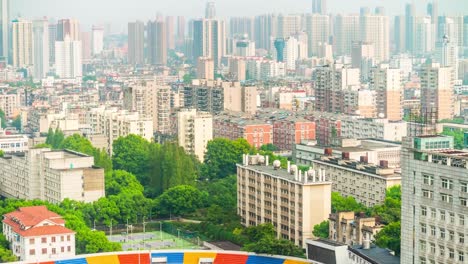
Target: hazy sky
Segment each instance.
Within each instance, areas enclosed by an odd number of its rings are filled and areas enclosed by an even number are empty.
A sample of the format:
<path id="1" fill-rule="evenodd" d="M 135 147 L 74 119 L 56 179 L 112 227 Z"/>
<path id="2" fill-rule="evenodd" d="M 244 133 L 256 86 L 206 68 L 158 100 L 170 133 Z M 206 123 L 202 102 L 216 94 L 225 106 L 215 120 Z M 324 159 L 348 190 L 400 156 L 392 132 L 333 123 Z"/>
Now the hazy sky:
<path id="1" fill-rule="evenodd" d="M 59 18 L 73 17 L 79 19 L 85 25 L 104 23 L 112 23 L 114 31 L 118 31 L 125 26 L 128 21 L 139 19 L 146 20 L 155 16 L 158 12 L 164 15 L 181 15 L 189 17 L 201 17 L 204 13 L 204 8 L 207 0 L 10 0 L 12 7 L 12 16 L 20 16 L 27 18 L 32 18 L 45 16 Z M 248 16 L 266 13 L 302 13 L 311 11 L 311 0 L 213 0 L 216 4 L 217 15 L 221 17 L 238 16 Z M 388 15 L 403 14 L 405 4 L 410 1 L 415 3 L 419 14 L 425 13 L 427 0 L 327 0 L 328 12 L 339 13 L 359 13 L 359 6 L 367 6 L 372 8 L 376 6 L 384 6 Z M 468 0 L 439 0 L 439 14 L 455 14 L 468 15 Z"/>

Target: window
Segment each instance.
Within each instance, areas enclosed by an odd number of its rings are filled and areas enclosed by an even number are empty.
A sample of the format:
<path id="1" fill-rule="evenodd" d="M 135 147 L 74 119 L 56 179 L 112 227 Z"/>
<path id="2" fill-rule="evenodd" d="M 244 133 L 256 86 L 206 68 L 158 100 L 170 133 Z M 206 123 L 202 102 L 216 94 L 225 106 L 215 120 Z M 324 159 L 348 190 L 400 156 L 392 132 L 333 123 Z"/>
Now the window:
<path id="1" fill-rule="evenodd" d="M 464 215 L 459 215 L 459 225 L 464 226 L 465 224 L 465 219 Z"/>
<path id="2" fill-rule="evenodd" d="M 454 231 L 449 231 L 449 239 L 450 241 L 454 241 L 454 237 L 455 237 Z"/>
<path id="3" fill-rule="evenodd" d="M 430 199 L 434 198 L 433 197 L 433 191 L 426 190 L 422 190 L 423 196 L 424 197 Z"/>
<path id="4" fill-rule="evenodd" d="M 427 231 L 426 224 L 421 223 L 420 226 L 421 224 L 421 233 L 424 233 L 424 235 Z"/>
<path id="5" fill-rule="evenodd" d="M 71 250 L 71 246 L 67 246 L 67 251 L 70 252 Z"/>
<path id="6" fill-rule="evenodd" d="M 62 245 L 61 250 L 62 254 L 64 251 L 64 247 Z"/>
<path id="7" fill-rule="evenodd" d="M 29 244 L 32 245 L 35 243 L 35 239 L 33 238 L 31 239 L 29 239 Z"/>
<path id="8" fill-rule="evenodd" d="M 467 199 L 465 198 L 460 197 L 460 204 L 465 207 L 468 207 Z"/>
<path id="9" fill-rule="evenodd" d="M 458 253 L 458 260 L 461 262 L 465 261 L 464 260 L 464 252 L 460 251 Z"/>
<path id="10" fill-rule="evenodd" d="M 436 230 L 435 226 L 431 226 L 431 234 L 432 236 L 436 236 Z"/>
<path id="11" fill-rule="evenodd" d="M 436 216 L 436 210 L 432 208 L 431 211 L 431 218 L 434 218 L 435 220 Z"/>
<path id="12" fill-rule="evenodd" d="M 430 175 L 423 175 L 423 180 L 424 184 L 429 185 L 433 185 L 434 183 L 434 176 Z"/>
<path id="13" fill-rule="evenodd" d="M 51 240 L 51 242 L 56 242 L 56 237 L 52 237 Z"/>
<path id="14" fill-rule="evenodd" d="M 70 235 L 67 235 L 67 241 L 70 241 Z"/>
<path id="15" fill-rule="evenodd" d="M 431 254 L 435 254 L 435 244 L 434 243 L 430 243 L 430 252 Z"/>
<path id="16" fill-rule="evenodd" d="M 29 251 L 29 255 L 35 255 L 35 249 L 30 249 Z"/>
<path id="17" fill-rule="evenodd" d="M 61 236 L 61 240 L 63 243 L 64 240 L 64 236 Z"/>
<path id="18" fill-rule="evenodd" d="M 426 259 L 424 257 L 420 257 L 420 264 L 426 264 Z"/>
<path id="19" fill-rule="evenodd" d="M 453 189 L 453 181 L 448 179 L 442 179 L 442 188 L 447 189 Z"/>
<path id="20" fill-rule="evenodd" d="M 43 255 L 47 254 L 47 248 L 42 248 L 42 253 Z"/>
<path id="21" fill-rule="evenodd" d="M 440 213 L 440 219 L 441 221 L 445 221 L 446 219 L 446 215 L 445 211 L 441 210 Z"/>
<path id="22" fill-rule="evenodd" d="M 461 192 L 466 193 L 468 193 L 468 183 L 466 182 L 462 182 L 460 183 L 461 187 Z"/>
<path id="23" fill-rule="evenodd" d="M 41 243 L 47 243 L 47 239 L 48 238 L 45 237 L 41 238 Z"/>
<path id="24" fill-rule="evenodd" d="M 445 239 L 445 229 L 444 228 L 440 228 L 439 232 L 440 230 L 440 238 Z"/>
<path id="25" fill-rule="evenodd" d="M 56 254 L 56 248 L 52 248 L 52 254 Z"/>
<path id="26" fill-rule="evenodd" d="M 421 240 L 420 243 L 420 250 L 422 251 L 426 251 L 426 242 Z"/>
<path id="27" fill-rule="evenodd" d="M 450 223 L 453 224 L 455 223 L 455 214 L 453 213 L 448 214 L 450 215 Z"/>
<path id="28" fill-rule="evenodd" d="M 439 245 L 439 255 L 443 257 L 444 255 L 445 257 L 445 247 L 443 245 Z"/>
<path id="29" fill-rule="evenodd" d="M 421 215 L 423 216 L 427 216 L 427 207 L 423 206 L 421 206 Z"/>
<path id="30" fill-rule="evenodd" d="M 449 257 L 450 259 L 454 259 L 455 256 L 454 249 L 449 248 L 448 250 L 449 252 Z"/>
<path id="31" fill-rule="evenodd" d="M 464 244 L 465 240 L 464 242 L 464 234 L 463 233 L 459 233 L 458 235 L 459 241 L 460 244 Z"/>
<path id="32" fill-rule="evenodd" d="M 450 203 L 454 202 L 453 201 L 453 196 L 451 195 L 445 194 L 441 194 L 441 198 L 443 202 Z"/>

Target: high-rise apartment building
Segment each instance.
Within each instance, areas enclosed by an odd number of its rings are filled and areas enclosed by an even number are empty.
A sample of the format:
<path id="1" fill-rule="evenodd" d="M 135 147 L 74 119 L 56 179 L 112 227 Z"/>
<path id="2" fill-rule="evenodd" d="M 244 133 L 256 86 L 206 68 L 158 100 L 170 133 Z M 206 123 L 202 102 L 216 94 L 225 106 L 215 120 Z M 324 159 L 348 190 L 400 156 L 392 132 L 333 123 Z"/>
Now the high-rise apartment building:
<path id="1" fill-rule="evenodd" d="M 272 40 L 277 36 L 278 24 L 278 16 L 273 14 L 268 14 L 255 17 L 255 41 L 257 48 L 269 50 L 273 49 L 272 44 Z"/>
<path id="2" fill-rule="evenodd" d="M 104 27 L 95 25 L 93 25 L 92 30 L 92 54 L 95 55 L 99 55 L 103 51 L 104 41 Z"/>
<path id="3" fill-rule="evenodd" d="M 140 21 L 130 22 L 128 24 L 128 64 L 144 64 L 144 42 L 145 28 L 144 23 Z"/>
<path id="4" fill-rule="evenodd" d="M 394 41 L 395 45 L 394 49 L 395 53 L 402 53 L 406 51 L 406 27 L 405 22 L 406 24 L 405 16 L 399 15 L 401 16 L 395 16 L 394 23 Z"/>
<path id="5" fill-rule="evenodd" d="M 178 140 L 179 146 L 183 147 L 187 153 L 195 155 L 200 161 L 204 161 L 204 156 L 208 142 L 213 139 L 213 118 L 210 113 L 202 112 L 198 112 L 194 109 L 182 109 L 177 114 L 177 122 Z"/>
<path id="6" fill-rule="evenodd" d="M 327 14 L 327 10 L 326 1 L 328 0 L 312 0 L 312 13 L 315 14 L 320 14 L 324 15 Z"/>
<path id="7" fill-rule="evenodd" d="M 221 113 L 224 109 L 224 89 L 218 81 L 206 80 L 193 80 L 191 85 L 184 86 L 184 104 L 185 108 L 193 108 L 203 112 L 209 112 L 214 115 Z"/>
<path id="8" fill-rule="evenodd" d="M 306 16 L 306 32 L 308 36 L 308 47 L 309 57 L 316 56 L 318 55 L 319 45 L 321 43 L 328 43 L 329 37 L 329 16 L 325 15 L 313 14 Z"/>
<path id="9" fill-rule="evenodd" d="M 50 59 L 49 52 L 50 51 L 49 44 L 50 44 L 49 37 L 49 25 L 47 19 L 37 20 L 33 21 L 33 64 L 34 66 L 33 75 L 35 79 L 41 79 L 45 77 L 49 70 L 49 57 Z"/>
<path id="10" fill-rule="evenodd" d="M 163 134 L 168 134 L 170 130 L 170 93 L 171 89 L 169 85 L 162 84 L 156 81 L 143 81 L 127 87 L 124 92 L 124 108 L 127 110 L 137 112 L 143 116 L 152 118 L 153 131 Z"/>
<path id="11" fill-rule="evenodd" d="M 215 3 L 211 1 L 209 2 L 207 2 L 205 9 L 205 19 L 212 19 L 216 18 L 216 12 Z"/>
<path id="12" fill-rule="evenodd" d="M 49 22 L 49 30 L 48 28 L 49 34 L 49 62 L 51 65 L 55 63 L 55 43 L 57 40 L 57 25 L 55 22 L 51 22 L 50 24 Z"/>
<path id="13" fill-rule="evenodd" d="M 294 165 L 289 165 L 287 170 L 281 169 L 280 161 L 272 161 L 272 166 L 267 157 L 244 155 L 242 164 L 237 164 L 237 211 L 241 218 L 241 224 L 248 227 L 268 223 L 273 224 L 278 238 L 290 240 L 299 246 L 304 247 L 306 239 L 312 238 L 313 226 L 327 219 L 331 211 L 331 182 L 326 180 L 324 174 L 311 170 L 304 173 Z"/>
<path id="14" fill-rule="evenodd" d="M 444 67 L 451 67 L 454 72 L 454 78 L 457 79 L 458 75 L 458 53 L 459 47 L 455 44 L 457 43 L 452 42 L 449 36 L 445 35 L 441 40 L 436 43 L 436 49 L 435 60 L 439 63 Z"/>
<path id="15" fill-rule="evenodd" d="M 178 16 L 177 19 L 177 31 L 176 44 L 179 48 L 183 47 L 185 38 L 185 30 L 186 24 L 185 17 L 183 16 Z"/>
<path id="16" fill-rule="evenodd" d="M 25 67 L 33 65 L 33 53 L 32 22 L 27 20 L 19 19 L 15 19 L 12 23 L 12 44 L 13 56 L 12 61 L 14 67 Z"/>
<path id="17" fill-rule="evenodd" d="M 334 50 L 335 54 L 339 56 L 344 55 L 350 55 L 352 50 L 352 42 L 359 41 L 360 37 L 360 31 L 359 23 L 360 19 L 358 15 L 340 15 L 342 14 L 336 16 L 335 21 L 335 31 L 334 33 L 336 40 L 334 44 Z"/>
<path id="18" fill-rule="evenodd" d="M 0 3 L 0 46 L 1 44 L 0 51 L 0 57 L 2 57 L 8 63 L 9 54 L 10 46 L 10 36 L 9 32 L 10 15 L 9 5 L 10 1 L 8 0 L 1 0 Z"/>
<path id="19" fill-rule="evenodd" d="M 199 19 L 193 21 L 193 61 L 197 61 L 198 57 L 208 57 L 213 59 L 216 69 L 218 68 L 221 62 L 221 58 L 226 54 L 226 42 L 225 25 L 224 21 L 220 20 L 212 19 Z"/>
<path id="20" fill-rule="evenodd" d="M 413 46 L 414 42 L 413 37 L 413 20 L 415 15 L 416 17 L 416 13 L 415 4 L 413 3 L 407 3 L 405 7 L 405 49 L 408 51 L 412 51 L 414 50 Z"/>
<path id="21" fill-rule="evenodd" d="M 80 39 L 80 28 L 78 20 L 74 19 L 62 19 L 58 21 L 57 26 L 57 41 L 64 41 L 67 35 L 68 35 L 71 41 L 79 41 Z"/>
<path id="22" fill-rule="evenodd" d="M 81 32 L 80 35 L 82 50 L 82 59 L 84 62 L 92 60 L 91 59 L 93 54 L 92 53 L 92 44 L 93 46 L 92 39 L 92 32 Z"/>
<path id="23" fill-rule="evenodd" d="M 164 21 L 160 20 L 153 21 L 149 21 L 147 24 L 147 44 L 148 42 L 147 48 L 149 57 L 148 59 L 151 64 L 158 65 L 163 65 L 167 64 L 167 43 L 166 26 Z"/>
<path id="24" fill-rule="evenodd" d="M 467 244 L 468 208 L 468 152 L 453 149 L 453 138 L 433 135 L 423 135 L 404 139 L 402 157 L 402 175 L 401 240 L 401 263 L 405 264 L 416 263 L 466 263 L 468 256 Z"/>
<path id="25" fill-rule="evenodd" d="M 426 55 L 432 52 L 434 44 L 433 33 L 433 26 L 431 22 L 431 17 L 414 16 L 413 19 L 413 32 L 412 36 L 413 40 L 412 48 L 413 46 L 412 54 L 417 55 Z"/>
<path id="26" fill-rule="evenodd" d="M 242 37 L 246 35 L 248 40 L 254 40 L 254 19 L 251 17 L 231 17 L 229 23 L 229 35 L 232 37 L 236 37 L 242 36 Z"/>
<path id="27" fill-rule="evenodd" d="M 197 79 L 215 80 L 214 79 L 214 63 L 213 59 L 205 57 L 200 57 L 198 58 L 197 67 Z"/>
<path id="28" fill-rule="evenodd" d="M 402 104 L 403 90 L 401 77 L 401 73 L 400 69 L 393 69 L 387 64 L 382 64 L 372 70 L 372 78 L 371 85 L 373 90 L 377 91 L 376 103 L 377 109 L 378 114 L 380 118 L 385 118 L 391 121 L 398 121 L 402 120 Z"/>
<path id="29" fill-rule="evenodd" d="M 285 15 L 281 14 L 278 16 L 277 33 L 276 37 L 279 38 L 287 38 L 301 31 L 301 19 L 302 19 L 300 15 Z"/>
<path id="30" fill-rule="evenodd" d="M 56 74 L 61 78 L 76 78 L 82 76 L 82 46 L 80 41 L 73 40 L 67 35 L 63 41 L 56 41 L 55 45 L 55 49 L 56 55 L 55 54 L 56 66 Z"/>
<path id="31" fill-rule="evenodd" d="M 381 62 L 385 61 L 389 59 L 389 17 L 382 15 L 375 15 L 369 14 L 360 17 L 360 23 L 361 41 L 369 42 L 373 43 L 375 52 L 375 57 L 377 61 Z"/>
<path id="32" fill-rule="evenodd" d="M 257 110 L 257 96 L 258 94 L 256 86 L 243 86 L 238 82 L 221 82 L 219 85 L 223 87 L 224 101 L 224 110 L 228 111 L 237 112 L 242 112 L 250 115 L 254 115 Z"/>
<path id="33" fill-rule="evenodd" d="M 450 67 L 444 67 L 437 63 L 432 63 L 429 61 L 422 67 L 421 78 L 421 102 L 422 110 L 429 112 L 435 110 L 437 111 L 437 116 L 438 120 L 447 119 L 452 119 L 454 113 L 453 102 L 454 92 L 453 88 L 454 84 L 454 70 Z"/>
<path id="34" fill-rule="evenodd" d="M 427 6 L 427 15 L 431 17 L 432 31 L 432 37 L 434 41 L 438 35 L 438 22 L 439 10 L 439 6 L 437 0 L 435 0 L 431 3 L 428 3 Z"/>
<path id="35" fill-rule="evenodd" d="M 167 16 L 165 20 L 165 27 L 166 37 L 165 35 L 166 43 L 166 49 L 169 50 L 174 50 L 175 48 L 175 17 L 171 16 Z"/>
<path id="36" fill-rule="evenodd" d="M 376 63 L 375 52 L 373 43 L 367 42 L 362 42 L 358 41 L 352 43 L 352 50 L 351 54 L 352 60 L 352 68 L 360 68 L 361 79 L 364 83 L 370 79 L 370 72 L 372 68 Z"/>

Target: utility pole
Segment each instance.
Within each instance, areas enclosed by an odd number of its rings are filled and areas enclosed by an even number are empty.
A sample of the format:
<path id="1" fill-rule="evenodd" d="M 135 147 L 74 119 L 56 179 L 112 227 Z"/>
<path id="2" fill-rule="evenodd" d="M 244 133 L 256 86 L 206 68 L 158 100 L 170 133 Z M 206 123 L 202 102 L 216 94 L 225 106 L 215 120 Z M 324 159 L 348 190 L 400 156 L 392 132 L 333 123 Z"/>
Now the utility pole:
<path id="1" fill-rule="evenodd" d="M 110 235 L 112 238 L 112 218 L 110 221 Z"/>
<path id="2" fill-rule="evenodd" d="M 146 223 L 145 220 L 145 216 L 143 216 L 143 234 L 144 232 L 143 237 L 143 247 L 145 250 L 145 227 Z"/>
<path id="3" fill-rule="evenodd" d="M 161 221 L 159 222 L 160 226 L 160 238 L 162 242 L 163 240 L 163 235 L 162 231 L 163 233 L 162 228 L 162 222 Z"/>

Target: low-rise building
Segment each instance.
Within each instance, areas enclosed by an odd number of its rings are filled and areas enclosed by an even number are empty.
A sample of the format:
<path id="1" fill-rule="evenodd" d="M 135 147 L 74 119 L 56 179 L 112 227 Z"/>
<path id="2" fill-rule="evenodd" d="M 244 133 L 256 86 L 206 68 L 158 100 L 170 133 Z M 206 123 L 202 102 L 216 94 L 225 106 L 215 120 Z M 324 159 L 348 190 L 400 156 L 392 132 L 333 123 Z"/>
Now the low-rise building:
<path id="1" fill-rule="evenodd" d="M 46 261 L 56 258 L 67 258 L 75 256 L 75 232 L 65 227 L 65 222 L 60 215 L 50 211 L 44 206 L 32 206 L 30 207 L 21 207 L 14 211 L 4 215 L 3 224 L 3 233 L 10 244 L 11 249 L 14 255 L 18 257 L 21 262 L 35 262 Z"/>
<path id="2" fill-rule="evenodd" d="M 366 241 L 374 241 L 375 236 L 384 226 L 379 223 L 377 218 L 373 217 L 366 217 L 363 215 L 355 216 L 355 212 L 340 212 L 336 213 L 330 214 L 329 221 L 329 239 L 352 246 L 355 245 L 362 245 Z"/>
<path id="3" fill-rule="evenodd" d="M 396 256 L 394 252 L 388 249 L 378 247 L 374 245 L 368 245 L 363 246 L 359 245 L 351 246 L 348 251 L 349 253 L 349 264 L 400 264 L 400 257 Z"/>
<path id="4" fill-rule="evenodd" d="M 25 135 L 20 134 L 10 135 L 6 134 L 6 132 L 0 128 L 0 150 L 6 153 L 19 152 L 23 152 L 27 150 L 28 148 L 28 144 L 29 138 Z"/>
<path id="5" fill-rule="evenodd" d="M 294 145 L 306 140 L 316 140 L 315 131 L 315 123 L 302 118 L 289 117 L 284 119 L 274 121 L 273 126 L 273 144 L 282 150 L 293 150 Z"/>
<path id="6" fill-rule="evenodd" d="M 0 109 L 4 112 L 6 117 L 13 117 L 15 113 L 20 105 L 20 96 L 16 94 L 0 94 Z"/>
<path id="7" fill-rule="evenodd" d="M 315 159 L 319 159 L 324 156 L 329 155 L 336 157 L 342 157 L 343 153 L 349 153 L 350 159 L 359 160 L 361 156 L 366 156 L 369 163 L 376 165 L 380 165 L 380 161 L 384 160 L 387 161 L 390 168 L 400 168 L 401 148 L 401 144 L 394 142 L 380 140 L 370 139 L 356 140 L 358 139 L 340 139 L 338 144 L 327 147 L 317 145 L 312 142 L 303 142 L 294 146 L 292 158 L 294 162 L 301 165 L 310 166 Z"/>
<path id="8" fill-rule="evenodd" d="M 104 170 L 101 168 L 94 167 L 94 158 L 80 153 L 67 150 L 53 151 L 47 148 L 33 149 L 23 153 L 13 153 L 0 158 L 0 194 L 5 197 L 11 198 L 32 200 L 33 199 L 39 199 L 54 203 L 59 203 L 67 198 L 77 201 L 88 202 L 93 202 L 105 196 L 104 175 Z"/>
<path id="9" fill-rule="evenodd" d="M 359 202 L 368 207 L 372 207 L 376 205 L 384 202 L 387 189 L 392 186 L 401 184 L 401 174 L 395 173 L 395 169 L 389 168 L 386 161 L 382 161 L 379 166 L 367 163 L 367 157 L 363 156 L 359 161 L 349 159 L 349 153 L 343 153 L 343 158 L 338 158 L 329 156 L 325 156 L 312 162 L 312 165 L 315 170 L 326 175 L 329 180 L 333 182 L 332 190 L 339 193 L 344 196 L 352 196 Z"/>
<path id="10" fill-rule="evenodd" d="M 348 245 L 334 241 L 326 239 L 319 239 L 315 240 L 307 239 L 306 242 L 306 255 L 308 259 L 322 263 L 339 264 L 349 264 L 348 249 Z"/>
<path id="11" fill-rule="evenodd" d="M 331 209 L 331 182 L 326 180 L 324 174 L 316 174 L 313 170 L 303 173 L 294 165 L 288 165 L 288 170 L 281 169 L 280 161 L 273 161 L 273 167 L 269 163 L 268 157 L 243 155 L 243 164 L 237 164 L 237 180 L 238 200 L 237 207 L 243 226 L 254 226 L 265 223 L 271 223 L 275 228 L 278 237 L 292 241 L 297 245 L 305 247 L 305 240 L 313 237 L 313 226 L 327 219 Z"/>

